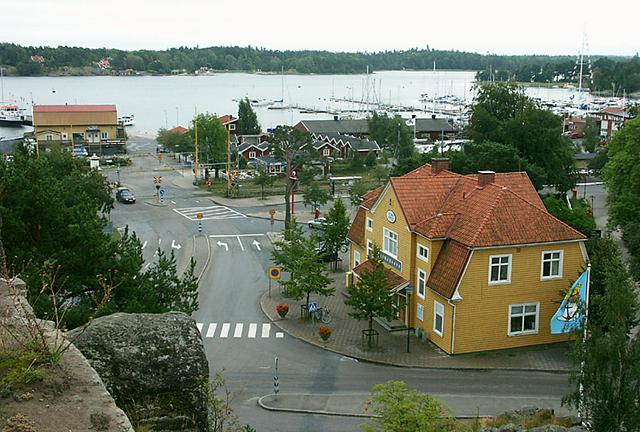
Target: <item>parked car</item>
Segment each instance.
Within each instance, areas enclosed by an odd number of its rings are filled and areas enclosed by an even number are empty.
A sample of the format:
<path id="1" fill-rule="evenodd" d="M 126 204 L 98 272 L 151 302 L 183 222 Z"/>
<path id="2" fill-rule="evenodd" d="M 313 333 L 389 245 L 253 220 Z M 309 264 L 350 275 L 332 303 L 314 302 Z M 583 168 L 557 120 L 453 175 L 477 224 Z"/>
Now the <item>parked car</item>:
<path id="1" fill-rule="evenodd" d="M 135 203 L 136 199 L 132 192 L 127 188 L 123 187 L 120 187 L 116 189 L 116 200 L 123 203 Z"/>
<path id="2" fill-rule="evenodd" d="M 322 262 L 334 262 L 338 260 L 338 254 L 329 251 L 323 246 L 316 248 L 316 254 L 321 258 Z"/>
<path id="3" fill-rule="evenodd" d="M 86 157 L 88 156 L 88 152 L 86 148 L 83 146 L 75 146 L 73 149 L 73 156 L 78 157 Z"/>
<path id="4" fill-rule="evenodd" d="M 326 224 L 326 218 L 321 217 L 321 218 L 314 219 L 309 221 L 308 224 L 309 228 L 314 229 L 323 229 Z"/>

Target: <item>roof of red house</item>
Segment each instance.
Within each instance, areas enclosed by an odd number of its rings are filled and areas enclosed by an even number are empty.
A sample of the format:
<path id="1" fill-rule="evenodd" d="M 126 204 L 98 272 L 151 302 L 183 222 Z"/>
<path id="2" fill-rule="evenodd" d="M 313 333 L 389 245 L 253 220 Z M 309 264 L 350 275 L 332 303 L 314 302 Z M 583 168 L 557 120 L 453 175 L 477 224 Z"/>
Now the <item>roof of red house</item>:
<path id="1" fill-rule="evenodd" d="M 396 273 L 385 267 L 387 275 L 387 289 L 392 290 L 396 289 L 405 285 L 409 283 L 409 282 Z M 363 271 L 373 271 L 374 267 L 371 261 L 367 260 L 362 263 L 354 268 L 353 271 L 356 275 L 361 275 Z"/>
<path id="2" fill-rule="evenodd" d="M 225 115 L 220 117 L 219 116 L 219 121 L 224 125 L 239 120 L 232 115 Z"/>
<path id="3" fill-rule="evenodd" d="M 117 111 L 116 105 L 33 105 L 33 112 L 45 113 L 46 112 L 113 112 Z"/>
<path id="4" fill-rule="evenodd" d="M 176 126 L 168 131 L 168 132 L 175 133 L 185 133 L 189 130 L 188 129 L 181 126 Z"/>
<path id="5" fill-rule="evenodd" d="M 447 240 L 444 244 L 437 258 L 432 271 L 427 282 L 427 286 L 445 297 L 450 299 L 453 295 L 471 252 L 468 248 L 455 241 Z"/>
<path id="6" fill-rule="evenodd" d="M 626 113 L 626 109 L 625 108 L 613 107 L 609 107 L 601 110 L 598 112 L 605 113 L 618 114 L 622 114 Z"/>

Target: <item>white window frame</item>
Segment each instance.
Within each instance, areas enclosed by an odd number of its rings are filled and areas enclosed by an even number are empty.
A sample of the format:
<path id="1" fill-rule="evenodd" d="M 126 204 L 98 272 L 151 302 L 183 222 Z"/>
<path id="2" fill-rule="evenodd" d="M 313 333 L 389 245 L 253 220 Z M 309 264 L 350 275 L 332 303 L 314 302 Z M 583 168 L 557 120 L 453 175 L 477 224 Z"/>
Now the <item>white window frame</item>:
<path id="1" fill-rule="evenodd" d="M 373 221 L 372 219 L 367 217 L 366 220 L 366 229 L 371 232 L 373 231 Z"/>
<path id="2" fill-rule="evenodd" d="M 397 259 L 399 250 L 399 238 L 396 232 L 392 231 L 385 227 L 383 230 L 383 251 L 388 255 L 396 259 Z M 389 246 L 393 243 L 395 243 L 395 253 L 389 250 L 388 246 Z"/>
<path id="3" fill-rule="evenodd" d="M 539 332 L 539 326 L 540 304 L 539 302 L 532 302 L 534 303 L 511 304 L 508 307 L 508 313 L 507 332 L 508 336 L 514 336 L 536 334 Z M 515 315 L 518 316 L 522 316 L 522 327 L 524 330 L 524 318 L 528 315 L 533 315 L 530 313 L 525 312 L 527 306 L 536 306 L 535 319 L 535 329 L 531 330 L 513 331 L 511 329 L 512 307 L 517 307 L 522 305 L 523 311 L 521 315 Z"/>
<path id="4" fill-rule="evenodd" d="M 545 280 L 562 279 L 563 275 L 563 250 L 550 250 L 548 251 L 542 251 L 541 256 L 541 262 L 540 279 Z M 556 275 L 551 274 L 547 276 L 544 275 L 544 267 L 545 261 L 546 261 L 551 262 L 550 271 L 552 271 L 552 263 L 555 261 L 559 261 L 559 273 Z M 545 260 L 545 254 L 553 254 L 558 253 L 560 258 L 556 259 L 551 258 L 547 260 Z"/>
<path id="5" fill-rule="evenodd" d="M 257 155 L 256 151 L 250 151 L 249 154 L 249 159 L 255 159 Z"/>
<path id="6" fill-rule="evenodd" d="M 331 152 L 330 148 L 326 147 L 323 150 L 323 156 L 330 156 Z"/>
<path id="7" fill-rule="evenodd" d="M 443 336 L 444 328 L 444 305 L 436 300 L 434 300 L 434 305 L 433 326 L 433 332 L 440 336 Z M 437 322 L 437 316 L 441 316 L 441 328 L 439 331 L 436 326 Z"/>
<path id="8" fill-rule="evenodd" d="M 488 281 L 488 285 L 496 285 L 509 284 L 511 283 L 512 267 L 512 261 L 513 259 L 512 254 L 500 254 L 496 255 L 489 255 Z M 491 261 L 495 258 L 501 259 L 507 257 L 508 259 L 507 276 L 507 280 L 498 280 L 494 281 L 491 279 L 492 275 L 492 267 L 494 266 Z M 503 264 L 501 263 L 496 265 L 500 268 Z M 500 269 L 498 272 L 498 276 L 500 276 Z"/>
<path id="9" fill-rule="evenodd" d="M 373 243 L 371 240 L 367 240 L 367 258 L 370 258 L 373 250 Z"/>
<path id="10" fill-rule="evenodd" d="M 424 321 L 424 307 L 421 303 L 417 303 L 416 306 L 416 318 L 420 321 Z"/>
<path id="11" fill-rule="evenodd" d="M 354 250 L 354 268 L 361 264 L 361 258 L 360 253 L 358 250 Z"/>
<path id="12" fill-rule="evenodd" d="M 230 123 L 229 126 L 229 130 L 231 131 L 235 131 L 236 129 L 236 125 L 234 123 Z"/>
<path id="13" fill-rule="evenodd" d="M 419 244 L 417 246 L 417 257 L 422 260 L 426 262 L 430 261 L 429 260 L 429 252 L 430 254 L 429 248 L 423 245 Z M 423 256 L 422 252 L 424 251 L 426 252 Z"/>
<path id="14" fill-rule="evenodd" d="M 423 299 L 425 298 L 426 289 L 426 285 L 427 275 L 425 271 L 419 268 L 417 269 L 416 288 L 416 292 L 418 296 L 419 297 Z M 420 292 L 421 290 L 422 288 L 422 293 Z"/>
<path id="15" fill-rule="evenodd" d="M 52 141 L 53 139 L 53 135 L 51 134 L 47 134 L 45 137 L 45 141 Z"/>
<path id="16" fill-rule="evenodd" d="M 102 133 L 101 131 L 101 139 L 106 140 L 108 139 L 108 133 L 107 131 L 103 131 Z"/>
<path id="17" fill-rule="evenodd" d="M 62 133 L 61 138 L 62 136 L 62 140 L 67 140 L 68 138 L 68 134 L 66 133 Z"/>

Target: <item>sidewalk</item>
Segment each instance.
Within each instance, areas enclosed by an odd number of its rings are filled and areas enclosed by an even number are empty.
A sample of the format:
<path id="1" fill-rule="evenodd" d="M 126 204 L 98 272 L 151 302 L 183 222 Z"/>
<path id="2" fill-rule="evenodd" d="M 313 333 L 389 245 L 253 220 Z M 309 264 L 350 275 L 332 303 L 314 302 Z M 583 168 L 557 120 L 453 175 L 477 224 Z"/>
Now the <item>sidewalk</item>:
<path id="1" fill-rule="evenodd" d="M 292 336 L 327 350 L 361 360 L 383 364 L 405 367 L 449 369 L 469 369 L 484 370 L 499 369 L 556 372 L 567 372 L 571 370 L 571 365 L 568 355 L 569 345 L 564 343 L 505 350 L 449 356 L 429 342 L 423 342 L 415 336 L 410 335 L 410 353 L 407 353 L 407 331 L 390 332 L 374 321 L 374 329 L 380 333 L 378 347 L 369 349 L 363 344 L 361 331 L 367 327 L 366 321 L 359 322 L 348 316 L 349 308 L 344 302 L 346 277 L 344 272 L 331 273 L 336 292 L 333 296 L 311 299 L 318 302 L 321 307 L 328 307 L 334 320 L 328 325 L 332 330 L 332 335 L 326 343 L 319 337 L 318 330 L 321 324 L 300 320 L 300 302 L 283 296 L 277 283 L 271 288 L 271 298 L 267 291 L 261 298 L 261 307 L 266 316 L 272 320 L 274 325 Z M 289 304 L 289 312 L 285 320 L 278 317 L 275 307 L 281 303 Z"/>

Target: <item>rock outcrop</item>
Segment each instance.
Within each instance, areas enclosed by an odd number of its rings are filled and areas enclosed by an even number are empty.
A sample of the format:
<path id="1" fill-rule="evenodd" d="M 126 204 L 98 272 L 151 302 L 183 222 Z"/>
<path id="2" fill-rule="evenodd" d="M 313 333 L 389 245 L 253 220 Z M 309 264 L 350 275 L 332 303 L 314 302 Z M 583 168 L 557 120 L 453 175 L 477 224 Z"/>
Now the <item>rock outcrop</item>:
<path id="1" fill-rule="evenodd" d="M 207 392 L 209 369 L 201 337 L 192 319 L 181 311 L 162 314 L 131 314 L 117 313 L 94 320 L 83 333 L 71 332 L 70 337 L 78 336 L 74 342 L 100 376 L 116 402 L 127 414 L 134 424 L 143 425 L 153 430 L 198 431 L 207 430 Z"/>

